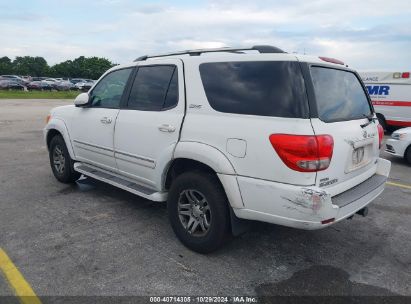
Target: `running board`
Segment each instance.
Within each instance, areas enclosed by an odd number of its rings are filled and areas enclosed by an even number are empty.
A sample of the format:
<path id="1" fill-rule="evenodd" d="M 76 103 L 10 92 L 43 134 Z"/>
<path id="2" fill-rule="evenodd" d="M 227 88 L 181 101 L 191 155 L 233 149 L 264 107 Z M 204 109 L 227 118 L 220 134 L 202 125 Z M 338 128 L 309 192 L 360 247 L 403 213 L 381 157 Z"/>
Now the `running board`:
<path id="1" fill-rule="evenodd" d="M 95 179 L 109 184 L 127 191 L 147 199 L 154 201 L 167 201 L 167 192 L 157 192 L 154 190 L 147 187 L 131 181 L 111 172 L 101 169 L 82 163 L 78 162 L 74 164 L 74 170 L 84 175 Z"/>

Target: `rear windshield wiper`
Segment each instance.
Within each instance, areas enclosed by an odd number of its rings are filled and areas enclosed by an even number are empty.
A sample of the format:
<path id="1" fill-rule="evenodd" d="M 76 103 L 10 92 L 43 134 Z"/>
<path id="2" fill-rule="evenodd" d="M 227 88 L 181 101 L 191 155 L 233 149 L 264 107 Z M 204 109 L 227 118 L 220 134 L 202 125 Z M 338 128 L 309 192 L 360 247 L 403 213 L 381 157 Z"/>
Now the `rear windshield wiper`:
<path id="1" fill-rule="evenodd" d="M 363 117 L 368 119 L 368 122 L 365 124 L 359 125 L 363 128 L 367 127 L 369 125 L 373 122 L 375 122 L 376 118 L 374 116 L 372 112 L 371 114 L 367 115 L 366 114 L 362 114 Z"/>

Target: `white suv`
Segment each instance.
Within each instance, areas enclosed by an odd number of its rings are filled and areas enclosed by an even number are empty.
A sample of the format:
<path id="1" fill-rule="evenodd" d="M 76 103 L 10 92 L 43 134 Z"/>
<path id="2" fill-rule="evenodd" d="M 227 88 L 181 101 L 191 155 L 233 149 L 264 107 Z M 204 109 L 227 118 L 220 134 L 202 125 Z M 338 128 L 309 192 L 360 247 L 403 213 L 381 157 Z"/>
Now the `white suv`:
<path id="1" fill-rule="evenodd" d="M 365 88 L 357 73 L 334 59 L 288 54 L 275 47 L 256 46 L 248 49 L 220 49 L 198 50 L 162 55 L 140 57 L 133 63 L 114 67 L 105 73 L 89 91 L 78 96 L 74 105 L 59 107 L 51 111 L 44 134 L 49 150 L 51 167 L 56 178 L 63 183 L 74 182 L 82 174 L 105 182 L 153 201 L 167 201 L 169 218 L 174 231 L 183 244 L 198 252 L 210 252 L 222 245 L 230 232 L 239 233 L 243 219 L 261 221 L 303 229 L 316 229 L 323 228 L 358 213 L 365 215 L 366 206 L 382 192 L 390 170 L 390 162 L 379 157 L 383 131 L 377 120 Z"/>

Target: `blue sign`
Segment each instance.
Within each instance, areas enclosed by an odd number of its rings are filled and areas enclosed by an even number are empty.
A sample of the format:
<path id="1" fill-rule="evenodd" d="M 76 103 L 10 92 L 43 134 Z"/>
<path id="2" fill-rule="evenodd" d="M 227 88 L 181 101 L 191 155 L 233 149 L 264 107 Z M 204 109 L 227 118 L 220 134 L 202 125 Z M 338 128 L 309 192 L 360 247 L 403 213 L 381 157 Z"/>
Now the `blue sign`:
<path id="1" fill-rule="evenodd" d="M 383 86 L 375 85 L 373 86 L 366 86 L 368 90 L 369 95 L 389 95 L 390 86 Z"/>

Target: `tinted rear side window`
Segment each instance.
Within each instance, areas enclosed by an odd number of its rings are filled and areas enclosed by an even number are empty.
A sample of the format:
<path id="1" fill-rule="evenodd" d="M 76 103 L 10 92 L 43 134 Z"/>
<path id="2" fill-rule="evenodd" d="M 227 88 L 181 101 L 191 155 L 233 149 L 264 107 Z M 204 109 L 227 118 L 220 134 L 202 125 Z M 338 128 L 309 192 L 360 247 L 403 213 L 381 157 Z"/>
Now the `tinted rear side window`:
<path id="1" fill-rule="evenodd" d="M 371 114 L 371 108 L 364 90 L 359 80 L 353 72 L 321 67 L 311 67 L 311 72 L 316 98 L 319 118 L 325 122 L 342 121 L 358 119 Z"/>
<path id="2" fill-rule="evenodd" d="M 308 104 L 304 82 L 299 64 L 296 62 L 260 61 L 255 62 L 232 62 L 204 63 L 200 65 L 200 71 L 201 77 L 207 98 L 211 106 L 216 110 L 221 112 L 265 116 L 304 118 L 308 118 Z"/>
<path id="3" fill-rule="evenodd" d="M 164 103 L 164 107 L 165 109 L 173 107 L 177 104 L 178 100 L 178 71 L 175 67 L 173 75 L 170 82 L 166 96 L 165 102 Z"/>
<path id="4" fill-rule="evenodd" d="M 159 65 L 157 66 L 143 66 L 138 68 L 138 71 L 133 84 L 128 102 L 128 107 L 133 109 L 153 111 L 157 111 L 173 107 L 178 103 L 178 95 L 177 70 L 175 66 L 169 66 Z"/>

